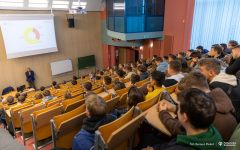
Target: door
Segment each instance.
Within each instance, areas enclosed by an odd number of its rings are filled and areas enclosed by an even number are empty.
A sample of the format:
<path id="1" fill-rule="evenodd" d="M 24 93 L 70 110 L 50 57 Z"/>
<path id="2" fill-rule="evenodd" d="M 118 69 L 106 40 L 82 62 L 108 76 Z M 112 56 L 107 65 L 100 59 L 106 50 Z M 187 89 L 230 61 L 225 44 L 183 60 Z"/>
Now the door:
<path id="1" fill-rule="evenodd" d="M 135 50 L 135 61 L 136 63 L 139 59 L 139 51 L 137 50 Z"/>

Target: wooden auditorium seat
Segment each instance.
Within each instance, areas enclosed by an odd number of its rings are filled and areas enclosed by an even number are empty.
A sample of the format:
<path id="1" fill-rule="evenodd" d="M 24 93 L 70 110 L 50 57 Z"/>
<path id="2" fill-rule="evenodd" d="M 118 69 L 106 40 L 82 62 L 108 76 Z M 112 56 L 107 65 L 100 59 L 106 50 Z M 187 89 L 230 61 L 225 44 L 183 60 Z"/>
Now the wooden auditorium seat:
<path id="1" fill-rule="evenodd" d="M 62 97 L 60 97 L 58 98 L 53 100 L 47 101 L 45 103 L 46 107 L 49 107 L 55 105 L 57 103 L 61 103 L 62 101 Z"/>
<path id="2" fill-rule="evenodd" d="M 112 89 L 112 84 L 108 84 L 110 85 L 106 85 L 104 86 L 107 90 Z"/>
<path id="3" fill-rule="evenodd" d="M 107 101 L 111 99 L 112 98 L 112 94 L 111 93 L 102 98 L 105 100 L 106 101 Z"/>
<path id="4" fill-rule="evenodd" d="M 143 112 L 150 108 L 157 103 L 160 98 L 162 92 L 159 93 L 154 97 L 148 100 L 137 104 L 137 107 L 139 107 L 139 109 Z"/>
<path id="5" fill-rule="evenodd" d="M 173 94 L 171 93 L 175 92 L 176 86 L 177 88 L 178 83 L 174 85 L 166 88 L 165 90 L 170 94 Z"/>
<path id="6" fill-rule="evenodd" d="M 148 92 L 147 85 L 150 84 L 150 81 L 147 82 L 142 84 L 143 85 L 137 88 L 139 89 L 144 93 L 142 94 L 147 95 Z"/>
<path id="7" fill-rule="evenodd" d="M 96 89 L 91 92 L 93 92 L 97 94 L 102 93 L 100 92 L 104 92 L 104 88 L 102 87 L 97 89 Z"/>
<path id="8" fill-rule="evenodd" d="M 64 109 L 65 112 L 68 112 L 73 110 L 79 107 L 84 104 L 85 104 L 85 99 L 80 99 L 82 100 L 78 100 L 74 102 L 70 101 L 66 101 L 62 102 Z"/>
<path id="9" fill-rule="evenodd" d="M 130 81 L 130 78 L 125 79 L 121 80 L 123 83 L 126 83 Z"/>
<path id="10" fill-rule="evenodd" d="M 146 79 L 135 83 L 136 86 L 139 87 L 143 85 L 145 83 L 149 81 L 149 78 Z"/>
<path id="11" fill-rule="evenodd" d="M 116 105 L 116 104 L 119 100 L 119 96 L 117 96 L 111 99 L 106 102 L 107 110 L 106 108 L 106 113 L 110 113 L 111 111 L 115 109 Z"/>

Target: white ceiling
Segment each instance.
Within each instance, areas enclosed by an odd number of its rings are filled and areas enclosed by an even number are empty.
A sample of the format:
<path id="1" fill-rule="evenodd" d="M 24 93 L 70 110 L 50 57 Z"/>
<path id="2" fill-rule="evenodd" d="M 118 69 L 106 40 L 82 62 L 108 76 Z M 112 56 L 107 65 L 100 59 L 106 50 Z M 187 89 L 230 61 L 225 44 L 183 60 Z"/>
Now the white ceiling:
<path id="1" fill-rule="evenodd" d="M 54 10 L 63 10 L 65 11 L 71 9 L 75 9 L 78 4 L 78 0 L 0 0 L 0 9 L 15 10 L 51 10 L 51 8 Z M 81 8 L 82 7 L 88 11 L 103 11 L 105 7 L 105 0 L 80 0 L 81 4 Z"/>

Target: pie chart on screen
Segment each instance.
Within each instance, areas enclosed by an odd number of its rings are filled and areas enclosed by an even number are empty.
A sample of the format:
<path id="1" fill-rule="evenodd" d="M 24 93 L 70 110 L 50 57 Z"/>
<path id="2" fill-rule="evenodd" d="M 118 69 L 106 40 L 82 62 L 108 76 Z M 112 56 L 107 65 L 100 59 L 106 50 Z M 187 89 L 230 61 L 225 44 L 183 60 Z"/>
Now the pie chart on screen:
<path id="1" fill-rule="evenodd" d="M 32 27 L 27 28 L 24 32 L 24 38 L 27 43 L 31 44 L 35 44 L 39 41 L 40 37 L 40 35 L 37 29 Z"/>

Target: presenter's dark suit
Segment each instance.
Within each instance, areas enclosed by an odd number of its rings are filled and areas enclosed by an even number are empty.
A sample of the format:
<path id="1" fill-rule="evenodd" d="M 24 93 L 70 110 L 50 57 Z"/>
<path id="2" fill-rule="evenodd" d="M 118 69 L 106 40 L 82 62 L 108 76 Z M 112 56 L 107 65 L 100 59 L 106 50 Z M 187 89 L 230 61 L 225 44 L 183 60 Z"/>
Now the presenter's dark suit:
<path id="1" fill-rule="evenodd" d="M 27 78 L 27 80 L 26 80 L 28 83 L 30 88 L 32 88 L 36 89 L 34 81 L 35 81 L 34 75 L 34 71 L 29 71 L 31 72 L 30 76 L 28 70 L 25 74 Z"/>

